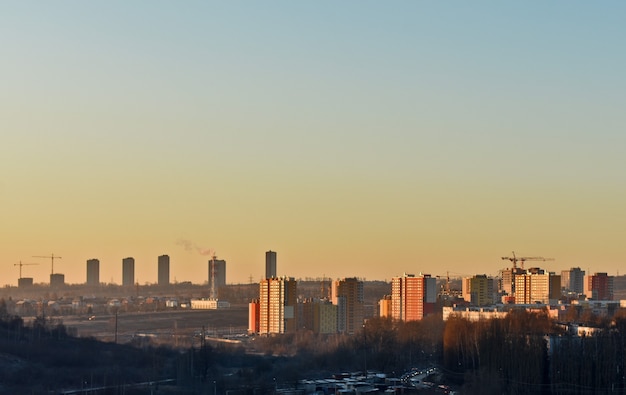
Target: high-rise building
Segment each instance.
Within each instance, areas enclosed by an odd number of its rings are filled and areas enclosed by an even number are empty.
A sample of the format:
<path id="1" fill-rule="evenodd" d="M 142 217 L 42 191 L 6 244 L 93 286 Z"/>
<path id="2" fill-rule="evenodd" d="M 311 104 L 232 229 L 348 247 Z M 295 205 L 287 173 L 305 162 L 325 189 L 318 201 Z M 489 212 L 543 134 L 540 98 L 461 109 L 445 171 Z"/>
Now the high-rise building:
<path id="1" fill-rule="evenodd" d="M 99 259 L 89 259 L 86 263 L 87 273 L 86 280 L 86 284 L 92 286 L 96 286 L 100 284 L 99 277 Z"/>
<path id="2" fill-rule="evenodd" d="M 313 322 L 313 333 L 328 334 L 337 333 L 337 307 L 327 300 L 319 300 L 314 304 L 313 315 L 314 313 Z"/>
<path id="3" fill-rule="evenodd" d="M 263 279 L 260 284 L 259 313 L 259 333 L 263 334 L 274 333 L 284 333 L 293 332 L 297 329 L 296 320 L 297 292 L 297 283 L 294 278 L 287 277 L 275 278 L 271 278 Z"/>
<path id="4" fill-rule="evenodd" d="M 211 260 L 208 261 L 208 269 L 209 279 L 208 284 L 211 291 L 211 298 L 216 299 L 218 296 L 218 289 L 226 285 L 226 260 L 218 260 L 214 255 Z"/>
<path id="5" fill-rule="evenodd" d="M 392 300 L 391 295 L 384 295 L 382 299 L 380 299 L 378 303 L 379 307 L 379 317 L 383 318 L 392 317 Z"/>
<path id="6" fill-rule="evenodd" d="M 260 303 L 258 299 L 253 299 L 249 304 L 249 322 L 248 333 L 259 333 L 260 329 Z"/>
<path id="7" fill-rule="evenodd" d="M 54 273 L 50 275 L 50 286 L 54 288 L 58 288 L 63 286 L 65 285 L 64 278 L 64 274 L 56 273 Z"/>
<path id="8" fill-rule="evenodd" d="M 170 259 L 168 255 L 162 255 L 158 257 L 158 285 L 169 285 L 170 271 Z"/>
<path id="9" fill-rule="evenodd" d="M 265 279 L 277 277 L 277 253 L 271 250 L 266 252 Z"/>
<path id="10" fill-rule="evenodd" d="M 312 331 L 314 333 L 328 334 L 337 333 L 337 306 L 332 304 L 327 298 L 307 298 L 298 302 L 298 328 Z"/>
<path id="11" fill-rule="evenodd" d="M 18 287 L 21 288 L 25 288 L 32 287 L 33 285 L 33 278 L 31 277 L 23 277 L 18 279 Z"/>
<path id="12" fill-rule="evenodd" d="M 543 270 L 535 268 L 527 270 L 527 273 L 515 276 L 515 304 L 548 304 L 556 302 L 561 296 L 561 276 L 553 273 L 547 273 Z"/>
<path id="13" fill-rule="evenodd" d="M 580 269 L 579 266 L 575 268 L 571 268 L 568 270 L 563 270 L 561 273 L 561 286 L 566 293 L 573 293 L 579 295 L 584 293 L 584 283 L 585 271 Z"/>
<path id="14" fill-rule="evenodd" d="M 477 275 L 470 277 L 463 278 L 462 288 L 463 298 L 471 304 L 475 306 L 486 306 L 494 303 L 494 279 L 490 278 L 483 274 L 484 275 Z"/>
<path id="15" fill-rule="evenodd" d="M 332 303 L 337 306 L 338 313 L 337 324 L 338 331 L 353 334 L 357 333 L 363 327 L 364 313 L 364 303 L 363 282 L 354 277 L 335 280 L 332 285 Z"/>
<path id="16" fill-rule="evenodd" d="M 607 273 L 595 273 L 592 275 L 586 275 L 584 281 L 584 291 L 585 295 L 588 299 L 599 300 L 613 300 L 613 286 L 614 276 L 608 276 Z"/>
<path id="17" fill-rule="evenodd" d="M 129 286 L 133 286 L 135 282 L 134 273 L 135 275 L 135 263 L 134 258 L 130 257 L 122 259 L 122 285 L 127 287 Z"/>
<path id="18" fill-rule="evenodd" d="M 405 274 L 401 277 L 396 277 L 392 279 L 392 318 L 399 320 L 406 321 L 421 320 L 428 314 L 434 312 L 437 294 L 436 279 L 426 274 L 421 274 L 417 276 L 410 274 Z"/>
<path id="19" fill-rule="evenodd" d="M 525 273 L 524 269 L 518 268 L 512 268 L 508 269 L 502 269 L 501 289 L 501 293 L 505 295 L 511 296 L 515 296 L 515 278 L 517 275 L 521 275 Z"/>

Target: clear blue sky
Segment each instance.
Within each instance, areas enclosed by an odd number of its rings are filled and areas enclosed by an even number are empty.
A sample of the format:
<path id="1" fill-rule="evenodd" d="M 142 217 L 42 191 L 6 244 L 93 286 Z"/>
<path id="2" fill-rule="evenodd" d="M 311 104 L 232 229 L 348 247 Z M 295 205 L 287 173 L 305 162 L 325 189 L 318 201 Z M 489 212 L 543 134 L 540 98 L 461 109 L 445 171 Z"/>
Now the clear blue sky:
<path id="1" fill-rule="evenodd" d="M 257 281 L 263 274 L 264 250 L 278 250 L 278 274 L 298 277 L 347 276 L 388 279 L 404 272 L 494 274 L 507 264 L 499 259 L 511 251 L 556 258 L 545 267 L 553 271 L 580 265 L 584 270 L 616 272 L 624 265 L 623 239 L 626 234 L 626 111 L 625 3 L 616 1 L 597 3 L 564 1 L 527 3 L 497 2 L 186 2 L 25 2 L 0 4 L 1 91 L 0 99 L 0 284 L 16 284 L 17 270 L 12 264 L 50 253 L 64 256 L 58 267 L 69 283 L 85 282 L 85 260 L 101 259 L 101 281 L 121 283 L 121 258 L 135 256 L 139 282 L 156 282 L 156 256 L 166 253 L 172 257 L 172 280 L 202 282 L 207 278 L 207 257 L 181 247 L 180 239 L 215 250 L 228 264 L 227 282 Z M 44 263 L 23 270 L 37 282 L 48 282 L 49 266 Z"/>

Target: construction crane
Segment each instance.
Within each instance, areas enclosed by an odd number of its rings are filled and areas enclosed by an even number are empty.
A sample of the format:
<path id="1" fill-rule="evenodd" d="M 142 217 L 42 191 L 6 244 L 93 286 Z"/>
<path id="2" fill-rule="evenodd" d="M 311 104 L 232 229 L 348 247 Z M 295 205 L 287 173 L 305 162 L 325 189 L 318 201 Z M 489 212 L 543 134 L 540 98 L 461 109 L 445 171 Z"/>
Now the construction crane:
<path id="1" fill-rule="evenodd" d="M 49 255 L 51 256 L 34 256 L 32 257 L 39 258 L 47 258 L 51 259 L 51 274 L 54 274 L 54 260 L 57 259 L 62 259 L 62 257 L 58 256 L 54 256 L 54 254 Z"/>
<path id="2" fill-rule="evenodd" d="M 21 261 L 18 263 L 13 265 L 15 266 L 19 266 L 19 277 L 21 280 L 22 276 L 22 266 L 29 265 L 39 265 L 39 263 L 22 263 Z"/>
<path id="3" fill-rule="evenodd" d="M 520 262 L 521 266 L 521 269 L 524 269 L 524 262 L 527 261 L 550 261 L 555 259 L 553 258 L 547 258 L 535 256 L 527 257 L 518 257 L 516 256 L 514 250 L 512 253 L 512 257 L 503 257 L 500 259 L 504 260 L 508 260 L 512 262 L 513 264 L 513 269 L 517 269 L 517 262 Z"/>

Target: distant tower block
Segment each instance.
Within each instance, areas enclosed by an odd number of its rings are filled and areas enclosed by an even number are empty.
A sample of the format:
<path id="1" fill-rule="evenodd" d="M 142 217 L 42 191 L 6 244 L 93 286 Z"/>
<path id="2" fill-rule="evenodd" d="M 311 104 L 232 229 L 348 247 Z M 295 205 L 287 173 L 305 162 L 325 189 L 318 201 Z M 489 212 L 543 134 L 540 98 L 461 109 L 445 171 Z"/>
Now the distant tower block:
<path id="1" fill-rule="evenodd" d="M 24 278 L 18 278 L 18 287 L 21 288 L 25 288 L 32 287 L 33 285 L 33 278 L 22 277 Z"/>
<path id="2" fill-rule="evenodd" d="M 55 273 L 50 275 L 50 286 L 54 288 L 57 288 L 62 287 L 65 285 L 64 278 L 64 274 Z"/>
<path id="3" fill-rule="evenodd" d="M 216 259 L 216 256 L 213 256 L 211 260 L 208 261 L 209 267 L 209 286 L 211 290 L 211 298 L 216 299 L 217 297 L 219 287 L 222 287 L 226 285 L 226 261 Z"/>
<path id="4" fill-rule="evenodd" d="M 99 263 L 100 263 L 98 259 L 89 259 L 86 264 L 87 266 L 87 273 L 86 284 L 90 286 L 96 286 L 100 284 L 99 277 Z"/>
<path id="5" fill-rule="evenodd" d="M 158 285 L 169 285 L 170 271 L 170 259 L 168 255 L 162 255 L 158 257 Z"/>
<path id="6" fill-rule="evenodd" d="M 266 259 L 265 278 L 273 278 L 277 277 L 277 253 L 271 250 L 266 252 Z"/>
<path id="7" fill-rule="evenodd" d="M 134 276 L 135 270 L 135 263 L 134 258 L 130 257 L 122 259 L 122 286 L 133 286 L 135 282 Z"/>

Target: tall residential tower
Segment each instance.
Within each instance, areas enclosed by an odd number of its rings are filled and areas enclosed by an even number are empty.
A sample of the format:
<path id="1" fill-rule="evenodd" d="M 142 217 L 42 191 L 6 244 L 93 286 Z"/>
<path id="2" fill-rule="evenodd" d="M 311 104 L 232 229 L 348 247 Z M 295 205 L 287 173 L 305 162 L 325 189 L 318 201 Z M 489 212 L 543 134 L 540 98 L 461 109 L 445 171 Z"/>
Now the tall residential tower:
<path id="1" fill-rule="evenodd" d="M 130 257 L 122 259 L 122 285 L 127 287 L 129 286 L 133 286 L 135 282 L 134 274 L 135 270 L 135 263 L 134 258 Z"/>
<path id="2" fill-rule="evenodd" d="M 392 279 L 392 293 L 391 297 L 392 311 L 392 318 L 397 320 L 408 321 L 420 320 L 430 313 L 434 312 L 437 294 L 436 283 L 436 279 L 428 275 L 421 274 L 417 276 L 410 274 L 405 274 L 401 277 L 396 277 Z"/>
<path id="3" fill-rule="evenodd" d="M 259 333 L 263 334 L 276 333 L 284 333 L 293 332 L 297 329 L 296 320 L 297 296 L 297 283 L 294 278 L 287 277 L 277 278 L 275 277 L 262 280 L 260 284 L 260 292 L 258 318 L 259 320 Z"/>
<path id="4" fill-rule="evenodd" d="M 86 284 L 92 286 L 96 286 L 100 284 L 99 277 L 99 259 L 89 259 L 86 263 L 87 273 Z"/>
<path id="5" fill-rule="evenodd" d="M 351 334 L 355 334 L 362 328 L 364 317 L 364 303 L 363 282 L 355 278 L 346 278 L 339 280 L 335 280 L 332 285 L 332 303 L 337 306 L 337 331 Z"/>
<path id="6" fill-rule="evenodd" d="M 277 277 L 277 253 L 271 250 L 266 252 L 266 256 L 265 277 L 266 279 L 271 278 Z"/>
<path id="7" fill-rule="evenodd" d="M 158 257 L 158 285 L 169 285 L 170 271 L 170 259 L 168 255 L 162 255 Z"/>

